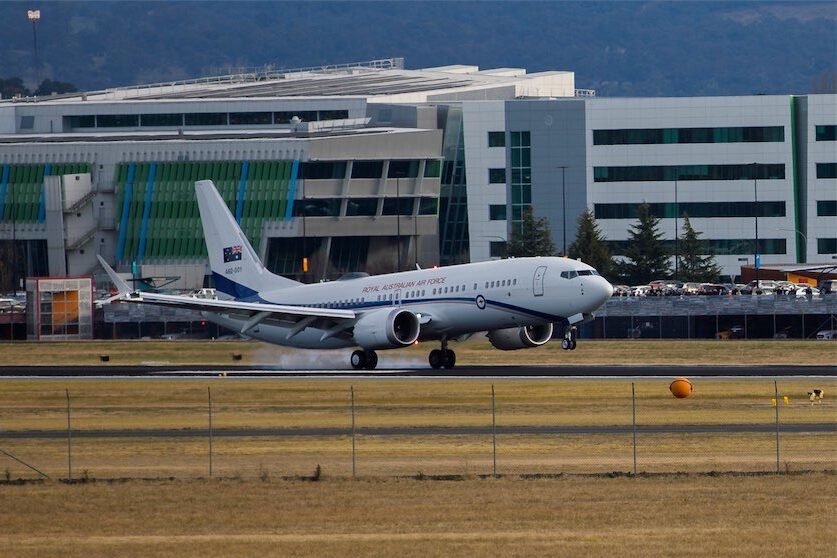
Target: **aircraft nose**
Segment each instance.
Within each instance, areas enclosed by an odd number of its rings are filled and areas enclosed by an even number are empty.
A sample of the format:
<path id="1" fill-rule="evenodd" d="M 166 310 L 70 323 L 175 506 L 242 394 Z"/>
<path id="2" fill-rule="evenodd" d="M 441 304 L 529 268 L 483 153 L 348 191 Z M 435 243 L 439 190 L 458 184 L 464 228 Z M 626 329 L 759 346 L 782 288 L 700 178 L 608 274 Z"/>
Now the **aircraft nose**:
<path id="1" fill-rule="evenodd" d="M 596 283 L 596 288 L 600 295 L 601 301 L 600 303 L 603 304 L 612 296 L 614 291 L 613 287 L 607 280 L 602 277 L 598 277 L 599 280 Z"/>

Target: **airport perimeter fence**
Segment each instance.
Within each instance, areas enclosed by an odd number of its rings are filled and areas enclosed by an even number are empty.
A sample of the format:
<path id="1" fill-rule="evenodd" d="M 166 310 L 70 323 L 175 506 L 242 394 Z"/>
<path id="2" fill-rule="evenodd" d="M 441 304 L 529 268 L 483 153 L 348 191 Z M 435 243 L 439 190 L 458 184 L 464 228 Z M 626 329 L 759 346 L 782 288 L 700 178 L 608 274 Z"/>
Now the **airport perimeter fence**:
<path id="1" fill-rule="evenodd" d="M 339 380 L 230 380 L 197 381 L 129 382 L 75 383 L 65 390 L 50 382 L 34 385 L 5 381 L 0 396 L 0 474 L 5 480 L 26 479 L 198 478 L 217 477 L 250 479 L 332 477 L 454 476 L 748 472 L 783 474 L 804 471 L 833 471 L 837 462 L 837 414 L 827 395 L 837 386 L 833 378 L 719 380 L 699 379 L 690 398 L 676 399 L 669 390 L 670 379 L 604 380 L 432 380 L 355 380 L 353 385 Z M 812 399 L 807 392 L 816 390 L 824 397 Z"/>

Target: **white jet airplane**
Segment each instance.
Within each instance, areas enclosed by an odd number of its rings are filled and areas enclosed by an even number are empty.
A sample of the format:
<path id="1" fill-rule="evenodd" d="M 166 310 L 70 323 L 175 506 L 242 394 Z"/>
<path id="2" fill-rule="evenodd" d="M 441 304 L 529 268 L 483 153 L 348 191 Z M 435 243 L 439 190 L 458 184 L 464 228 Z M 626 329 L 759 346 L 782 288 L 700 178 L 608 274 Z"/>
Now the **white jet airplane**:
<path id="1" fill-rule="evenodd" d="M 434 369 L 454 367 L 456 358 L 447 342 L 466 339 L 476 332 L 487 331 L 492 346 L 505 351 L 541 346 L 552 338 L 555 323 L 564 328 L 562 347 L 567 351 L 576 348 L 576 325 L 593 319 L 593 314 L 613 293 L 612 285 L 587 264 L 571 259 L 556 257 L 516 258 L 378 275 L 352 274 L 330 283 L 302 284 L 266 270 L 211 181 L 196 181 L 196 194 L 216 290 L 232 296 L 232 300 L 197 298 L 132 290 L 100 256 L 99 260 L 120 293 L 98 304 L 106 304 L 116 300 L 183 307 L 199 311 L 206 319 L 227 328 L 270 343 L 308 349 L 330 349 L 358 347 L 349 358 L 353 369 L 374 369 L 379 361 L 375 350 L 402 348 L 421 341 L 440 340 L 441 348 L 429 352 L 429 364 Z"/>

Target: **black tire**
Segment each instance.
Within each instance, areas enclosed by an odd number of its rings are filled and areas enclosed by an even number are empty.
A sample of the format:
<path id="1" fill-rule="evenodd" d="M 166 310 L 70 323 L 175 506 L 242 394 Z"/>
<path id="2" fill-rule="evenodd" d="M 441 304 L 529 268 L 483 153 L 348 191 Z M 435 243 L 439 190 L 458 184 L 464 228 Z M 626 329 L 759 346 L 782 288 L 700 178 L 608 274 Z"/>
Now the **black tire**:
<path id="1" fill-rule="evenodd" d="M 438 369 L 442 368 L 443 364 L 443 352 L 439 349 L 433 349 L 429 354 L 428 360 L 430 365 L 433 369 Z"/>
<path id="2" fill-rule="evenodd" d="M 570 340 L 566 338 L 563 338 L 561 344 L 563 350 L 570 350 Z"/>
<path id="3" fill-rule="evenodd" d="M 443 362 L 442 364 L 445 369 L 450 369 L 454 368 L 456 361 L 456 356 L 453 350 L 448 349 L 443 352 Z"/>
<path id="4" fill-rule="evenodd" d="M 574 339 L 570 341 L 570 345 L 569 350 L 575 350 L 577 345 L 576 339 L 575 341 Z"/>
<path id="5" fill-rule="evenodd" d="M 367 353 L 361 350 L 357 350 L 352 353 L 350 359 L 350 363 L 353 369 L 358 370 L 362 369 L 366 366 L 367 362 Z"/>
<path id="6" fill-rule="evenodd" d="M 378 357 L 376 351 L 368 351 L 367 356 L 367 361 L 364 367 L 365 369 L 372 370 L 376 368 L 378 363 Z"/>

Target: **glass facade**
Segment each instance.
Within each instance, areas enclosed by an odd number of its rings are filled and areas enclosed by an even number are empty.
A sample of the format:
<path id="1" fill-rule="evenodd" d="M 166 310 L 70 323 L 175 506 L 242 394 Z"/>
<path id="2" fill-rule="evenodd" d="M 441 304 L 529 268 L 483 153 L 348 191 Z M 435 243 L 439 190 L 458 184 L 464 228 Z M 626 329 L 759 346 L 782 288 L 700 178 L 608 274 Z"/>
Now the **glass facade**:
<path id="1" fill-rule="evenodd" d="M 228 113 L 186 113 L 184 116 L 184 123 L 188 126 L 215 126 L 226 125 L 227 123 Z"/>
<path id="2" fill-rule="evenodd" d="M 346 162 L 321 161 L 315 162 L 305 162 L 300 165 L 300 176 L 304 179 L 344 179 L 346 172 Z"/>
<path id="3" fill-rule="evenodd" d="M 531 168 L 531 135 L 529 131 L 510 132 L 511 144 L 510 148 L 511 164 L 511 224 L 512 228 L 521 229 L 524 209 L 531 206 L 532 175 Z"/>
<path id="4" fill-rule="evenodd" d="M 392 160 L 390 163 L 387 176 L 389 178 L 416 178 L 418 174 L 419 161 L 415 160 Z"/>
<path id="5" fill-rule="evenodd" d="M 709 253 L 716 255 L 751 255 L 755 253 L 755 239 L 703 239 L 703 245 L 709 249 Z M 765 239 L 759 238 L 759 253 L 763 255 L 782 255 L 787 253 L 787 239 Z M 606 241 L 612 255 L 624 255 L 632 241 L 628 240 L 611 241 Z M 673 239 L 662 241 L 667 252 L 671 255 L 675 255 L 676 243 Z"/>
<path id="6" fill-rule="evenodd" d="M 594 167 L 594 182 L 632 182 L 665 181 L 729 180 L 760 179 L 785 179 L 785 164 L 756 164 L 754 177 L 754 164 L 731 164 L 729 165 L 690 165 L 668 166 L 630 166 Z"/>
<path id="7" fill-rule="evenodd" d="M 378 200 L 377 198 L 353 198 L 348 200 L 347 204 L 346 215 L 349 216 L 376 216 Z"/>
<path id="8" fill-rule="evenodd" d="M 465 162 L 462 108 L 457 106 L 442 107 L 439 109 L 445 121 L 443 143 L 443 161 L 439 207 L 439 223 L 440 261 L 441 265 L 450 265 L 469 261 L 469 240 L 467 202 L 467 182 Z"/>
<path id="9" fill-rule="evenodd" d="M 424 178 L 439 178 L 441 175 L 442 161 L 437 159 L 430 159 L 425 162 Z"/>
<path id="10" fill-rule="evenodd" d="M 816 141 L 837 141 L 837 125 L 817 125 L 815 128 Z"/>
<path id="11" fill-rule="evenodd" d="M 489 246 L 489 256 L 492 258 L 502 258 L 506 257 L 507 253 L 507 243 L 499 241 L 490 241 Z"/>
<path id="12" fill-rule="evenodd" d="M 593 130 L 594 145 L 670 144 L 717 143 L 762 142 L 784 142 L 784 128 L 780 126 L 768 127 L 729 127 L 707 128 L 672 128 Z"/>
<path id="13" fill-rule="evenodd" d="M 399 198 L 385 198 L 383 204 L 382 215 L 398 215 L 405 216 L 412 215 L 414 203 L 414 198 L 401 197 Z"/>
<path id="14" fill-rule="evenodd" d="M 383 172 L 383 161 L 354 161 L 352 168 L 351 178 L 370 179 L 381 179 Z"/>
<path id="15" fill-rule="evenodd" d="M 837 200 L 821 200 L 817 202 L 817 216 L 837 216 Z"/>
<path id="16" fill-rule="evenodd" d="M 679 209 L 680 217 L 685 214 L 692 218 L 722 218 L 755 217 L 755 207 L 754 202 L 680 202 L 676 207 L 674 203 L 649 203 L 649 210 L 653 216 L 661 218 L 675 218 Z M 639 203 L 614 203 L 610 204 L 594 204 L 594 212 L 596 219 L 636 219 Z M 785 202 L 775 201 L 758 201 L 758 217 L 784 217 L 786 213 Z"/>
<path id="17" fill-rule="evenodd" d="M 419 215 L 437 215 L 439 207 L 439 199 L 434 197 L 423 197 L 419 199 Z"/>
<path id="18" fill-rule="evenodd" d="M 230 125 L 268 125 L 272 124 L 272 114 L 269 112 L 237 112 L 233 113 L 229 113 L 229 121 Z"/>
<path id="19" fill-rule="evenodd" d="M 817 178 L 822 179 L 826 179 L 837 178 L 837 163 L 816 163 L 816 174 Z"/>
<path id="20" fill-rule="evenodd" d="M 135 115 L 98 115 L 96 118 L 96 123 L 97 127 L 137 127 L 139 124 L 139 115 L 133 114 Z"/>
<path id="21" fill-rule="evenodd" d="M 140 117 L 140 126 L 147 127 L 183 126 L 183 114 L 142 114 Z"/>
<path id="22" fill-rule="evenodd" d="M 230 125 L 242 126 L 253 125 L 287 125 L 295 115 L 305 122 L 348 119 L 349 110 L 304 111 L 293 111 L 271 112 L 267 111 L 216 113 L 188 113 L 97 115 L 72 115 L 64 117 L 65 128 L 74 129 L 92 128 L 133 127 L 223 126 Z"/>

